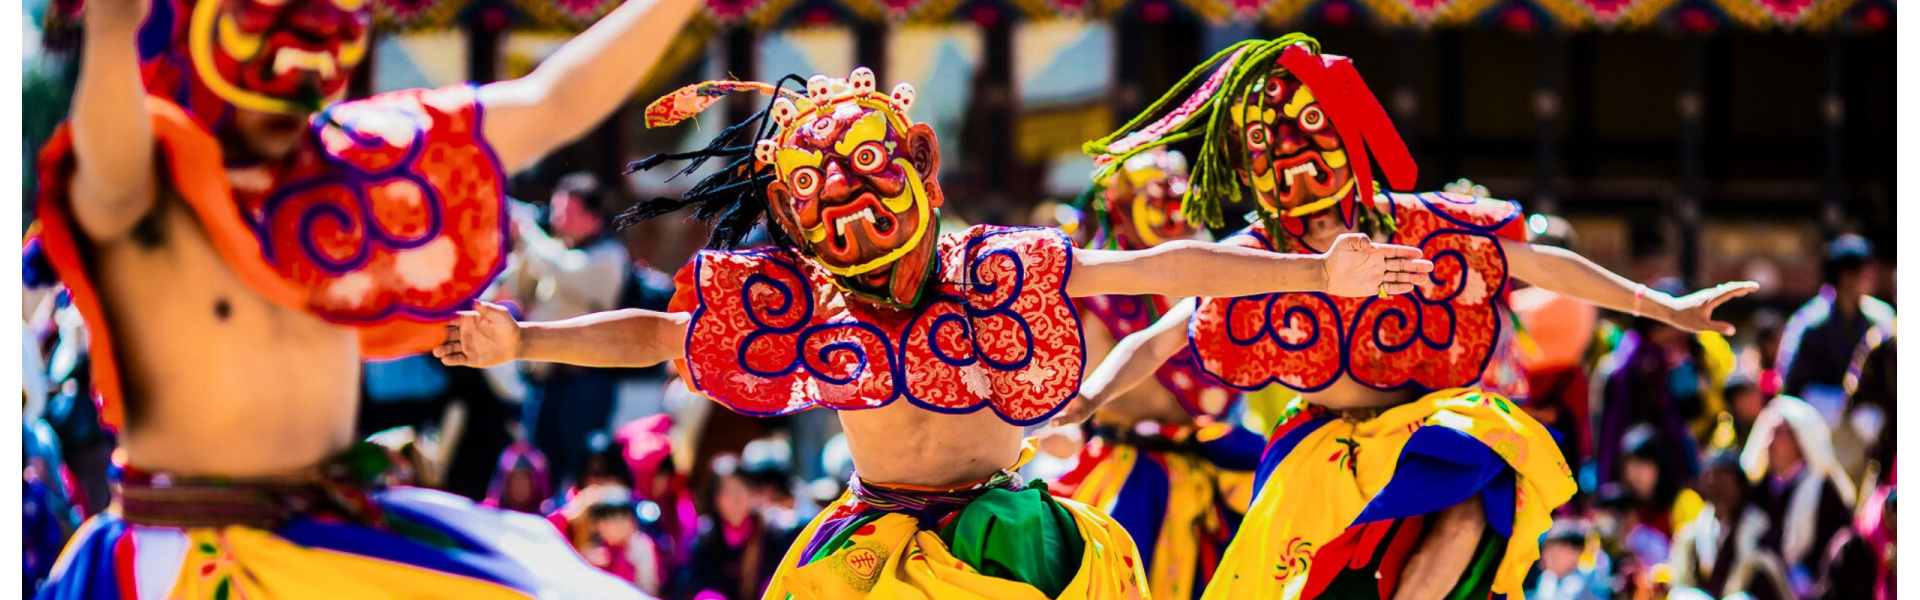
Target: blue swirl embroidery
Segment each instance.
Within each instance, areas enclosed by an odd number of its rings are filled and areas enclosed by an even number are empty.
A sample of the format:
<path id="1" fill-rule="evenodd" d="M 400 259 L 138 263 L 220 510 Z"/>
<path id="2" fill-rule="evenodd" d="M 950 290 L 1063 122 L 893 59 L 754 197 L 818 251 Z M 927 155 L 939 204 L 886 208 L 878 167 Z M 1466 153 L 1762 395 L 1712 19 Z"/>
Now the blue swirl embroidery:
<path id="1" fill-rule="evenodd" d="M 355 145 L 370 149 L 388 143 L 384 137 L 361 131 L 360 122 L 371 117 L 403 118 L 413 126 L 402 157 L 386 168 L 371 172 L 330 152 L 319 152 L 327 168 L 317 175 L 280 185 L 267 197 L 252 225 L 268 261 L 278 265 L 272 224 L 278 221 L 286 203 L 303 196 L 313 202 L 297 216 L 299 244 L 305 257 L 330 275 L 339 276 L 364 267 L 372 257 L 371 246 L 375 243 L 396 251 L 419 248 L 440 236 L 444 224 L 443 203 L 438 190 L 420 173 L 412 168 L 426 147 L 423 115 L 395 106 L 363 106 L 358 103 L 330 106 L 310 122 L 305 142 L 319 149 L 321 131 L 335 122 Z M 409 183 L 423 195 L 422 203 L 426 209 L 428 222 L 423 234 L 407 239 L 384 229 L 373 216 L 369 190 L 398 182 Z M 363 233 L 357 250 L 345 260 L 330 260 L 317 246 L 312 235 L 304 235 L 323 219 L 330 220 L 343 229 Z M 351 207 L 330 199 L 324 200 L 316 193 L 325 188 L 334 188 L 351 198 Z"/>

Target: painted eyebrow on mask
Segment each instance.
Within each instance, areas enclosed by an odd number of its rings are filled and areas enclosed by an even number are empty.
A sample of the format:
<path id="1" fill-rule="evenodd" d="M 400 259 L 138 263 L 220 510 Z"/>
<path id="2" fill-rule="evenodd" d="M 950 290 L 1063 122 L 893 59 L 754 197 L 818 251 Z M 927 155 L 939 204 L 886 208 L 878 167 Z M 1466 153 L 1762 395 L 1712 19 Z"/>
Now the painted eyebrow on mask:
<path id="1" fill-rule="evenodd" d="M 836 152 L 842 155 L 850 155 L 861 144 L 871 141 L 878 141 L 884 139 L 886 134 L 886 120 L 883 114 L 876 111 L 868 114 L 851 125 L 841 141 L 836 142 L 834 148 Z"/>

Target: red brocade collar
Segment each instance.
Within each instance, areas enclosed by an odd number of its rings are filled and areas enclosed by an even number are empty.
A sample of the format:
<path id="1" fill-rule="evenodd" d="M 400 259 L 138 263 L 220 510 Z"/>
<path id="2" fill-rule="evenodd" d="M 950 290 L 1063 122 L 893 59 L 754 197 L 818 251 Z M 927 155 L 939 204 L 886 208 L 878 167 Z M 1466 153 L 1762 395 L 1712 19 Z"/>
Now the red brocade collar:
<path id="1" fill-rule="evenodd" d="M 1009 424 L 1026 425 L 1046 420 L 1076 394 L 1083 374 L 1085 351 L 1078 315 L 1064 288 L 1072 265 L 1072 242 L 1057 229 L 979 226 L 940 236 L 938 280 L 919 309 L 899 311 L 863 301 L 839 291 L 828 273 L 789 250 L 703 251 L 677 274 L 671 310 L 691 313 L 685 357 L 675 363 L 692 389 L 744 414 L 786 415 L 818 405 L 841 410 L 877 408 L 903 397 L 918 407 L 945 413 L 970 413 L 988 405 Z"/>
<path id="2" fill-rule="evenodd" d="M 1436 266 L 1430 278 L 1413 293 L 1389 298 L 1338 298 L 1319 293 L 1289 293 L 1203 300 L 1191 324 L 1191 347 L 1206 372 L 1240 389 L 1255 390 L 1275 383 L 1304 393 L 1324 389 L 1346 374 L 1366 386 L 1384 390 L 1410 386 L 1433 389 L 1467 386 L 1478 381 L 1494 351 L 1503 324 L 1494 308 L 1508 277 L 1508 264 L 1497 238 L 1525 240 L 1518 203 L 1448 193 L 1389 194 L 1386 209 L 1399 228 L 1387 242 L 1419 247 Z M 1268 232 L 1258 223 L 1222 242 L 1271 251 L 1275 250 Z M 1318 252 L 1299 237 L 1292 238 L 1296 246 Z"/>

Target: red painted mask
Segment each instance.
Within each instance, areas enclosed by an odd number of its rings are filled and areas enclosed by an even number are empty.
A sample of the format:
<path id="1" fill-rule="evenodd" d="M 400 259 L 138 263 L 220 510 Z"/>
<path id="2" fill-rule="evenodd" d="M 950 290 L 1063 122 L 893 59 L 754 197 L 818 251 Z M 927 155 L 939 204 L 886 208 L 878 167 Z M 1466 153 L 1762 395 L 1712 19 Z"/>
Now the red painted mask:
<path id="1" fill-rule="evenodd" d="M 1149 248 L 1165 241 L 1190 237 L 1196 230 L 1182 215 L 1182 203 L 1187 192 L 1188 175 L 1186 159 L 1179 152 L 1157 149 L 1131 157 L 1115 172 L 1103 194 L 1111 235 L 1116 236 L 1120 247 L 1127 249 Z"/>
<path id="2" fill-rule="evenodd" d="M 1355 180 L 1344 144 L 1334 125 L 1309 88 L 1291 74 L 1276 70 L 1261 88 L 1250 93 L 1234 110 L 1232 117 L 1239 134 L 1236 139 L 1246 158 L 1245 169 L 1240 175 L 1256 192 L 1255 196 L 1266 211 L 1293 217 L 1305 216 L 1333 206 L 1353 191 Z"/>
<path id="3" fill-rule="evenodd" d="M 313 112 L 344 94 L 352 71 L 366 57 L 372 0 L 199 0 L 192 10 L 188 39 L 193 66 L 202 84 L 218 96 L 237 107 L 254 111 L 301 114 Z"/>
<path id="4" fill-rule="evenodd" d="M 872 72 L 861 67 L 848 80 L 815 76 L 809 83 L 809 96 L 805 101 L 783 98 L 776 102 L 773 116 L 782 126 L 775 139 L 763 140 L 756 148 L 756 160 L 773 166 L 777 179 L 768 185 L 768 196 L 774 216 L 790 237 L 847 291 L 894 306 L 914 306 L 928 282 L 934 262 L 942 197 L 933 182 L 938 170 L 938 149 L 931 127 L 910 122 L 904 115 L 914 96 L 910 86 L 897 86 L 891 97 L 875 93 Z"/>

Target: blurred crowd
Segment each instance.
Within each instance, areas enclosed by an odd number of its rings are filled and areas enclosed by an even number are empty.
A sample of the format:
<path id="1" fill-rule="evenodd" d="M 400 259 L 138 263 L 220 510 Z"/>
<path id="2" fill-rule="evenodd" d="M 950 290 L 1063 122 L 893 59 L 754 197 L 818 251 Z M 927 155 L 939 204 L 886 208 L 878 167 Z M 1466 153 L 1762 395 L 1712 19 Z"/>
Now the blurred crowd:
<path id="1" fill-rule="evenodd" d="M 1580 303 L 1537 288 L 1514 290 L 1510 302 L 1525 338 L 1519 355 L 1527 378 L 1527 410 L 1561 437 L 1563 454 L 1578 467 L 1582 493 L 1562 508 L 1546 538 L 1528 597 L 1554 599 L 1660 598 L 1811 598 L 1890 599 L 1894 589 L 1894 307 L 1876 297 L 1880 267 L 1870 244 L 1857 236 L 1840 236 L 1826 248 L 1822 289 L 1787 318 L 1761 311 L 1737 343 L 1714 333 L 1688 334 L 1646 318 L 1628 318 L 1617 325 Z M 1550 228 L 1541 244 L 1568 245 L 1564 225 Z M 1667 278 L 1650 287 L 1684 293 L 1685 283 Z"/>
<path id="2" fill-rule="evenodd" d="M 1879 297 L 1876 251 L 1861 238 L 1845 235 L 1828 244 L 1822 291 L 1788 316 L 1760 312 L 1732 340 L 1713 333 L 1687 334 L 1648 319 L 1611 315 L 1535 287 L 1510 291 L 1514 367 L 1489 376 L 1558 435 L 1583 491 L 1562 509 L 1547 537 L 1527 596 L 1548 599 L 1707 597 L 1890 599 L 1894 590 L 1894 308 Z M 483 370 L 444 366 L 427 356 L 366 364 L 359 432 L 389 452 L 388 484 L 442 488 L 494 507 L 543 515 L 593 564 L 663 599 L 757 598 L 800 528 L 842 494 L 853 469 L 836 421 L 822 410 L 763 420 L 718 409 L 679 386 L 671 369 L 594 369 L 542 364 L 511 364 Z M 105 509 L 116 465 L 113 433 L 101 427 L 92 399 L 84 327 L 61 290 L 28 286 L 25 421 L 25 566 L 28 594 L 45 577 L 63 544 L 85 517 Z M 544 204 L 514 203 L 511 264 L 489 296 L 527 319 L 548 320 L 619 308 L 665 309 L 674 289 L 670 274 L 633 259 L 607 224 L 620 205 L 589 176 L 564 177 Z M 1032 475 L 1064 471 L 1076 448 L 1048 438 Z M 1549 218 L 1536 243 L 1574 245 L 1565 222 Z M 1679 295 L 1691 288 L 1666 278 L 1648 285 Z M 28 280 L 51 279 L 43 265 L 27 264 Z"/>

